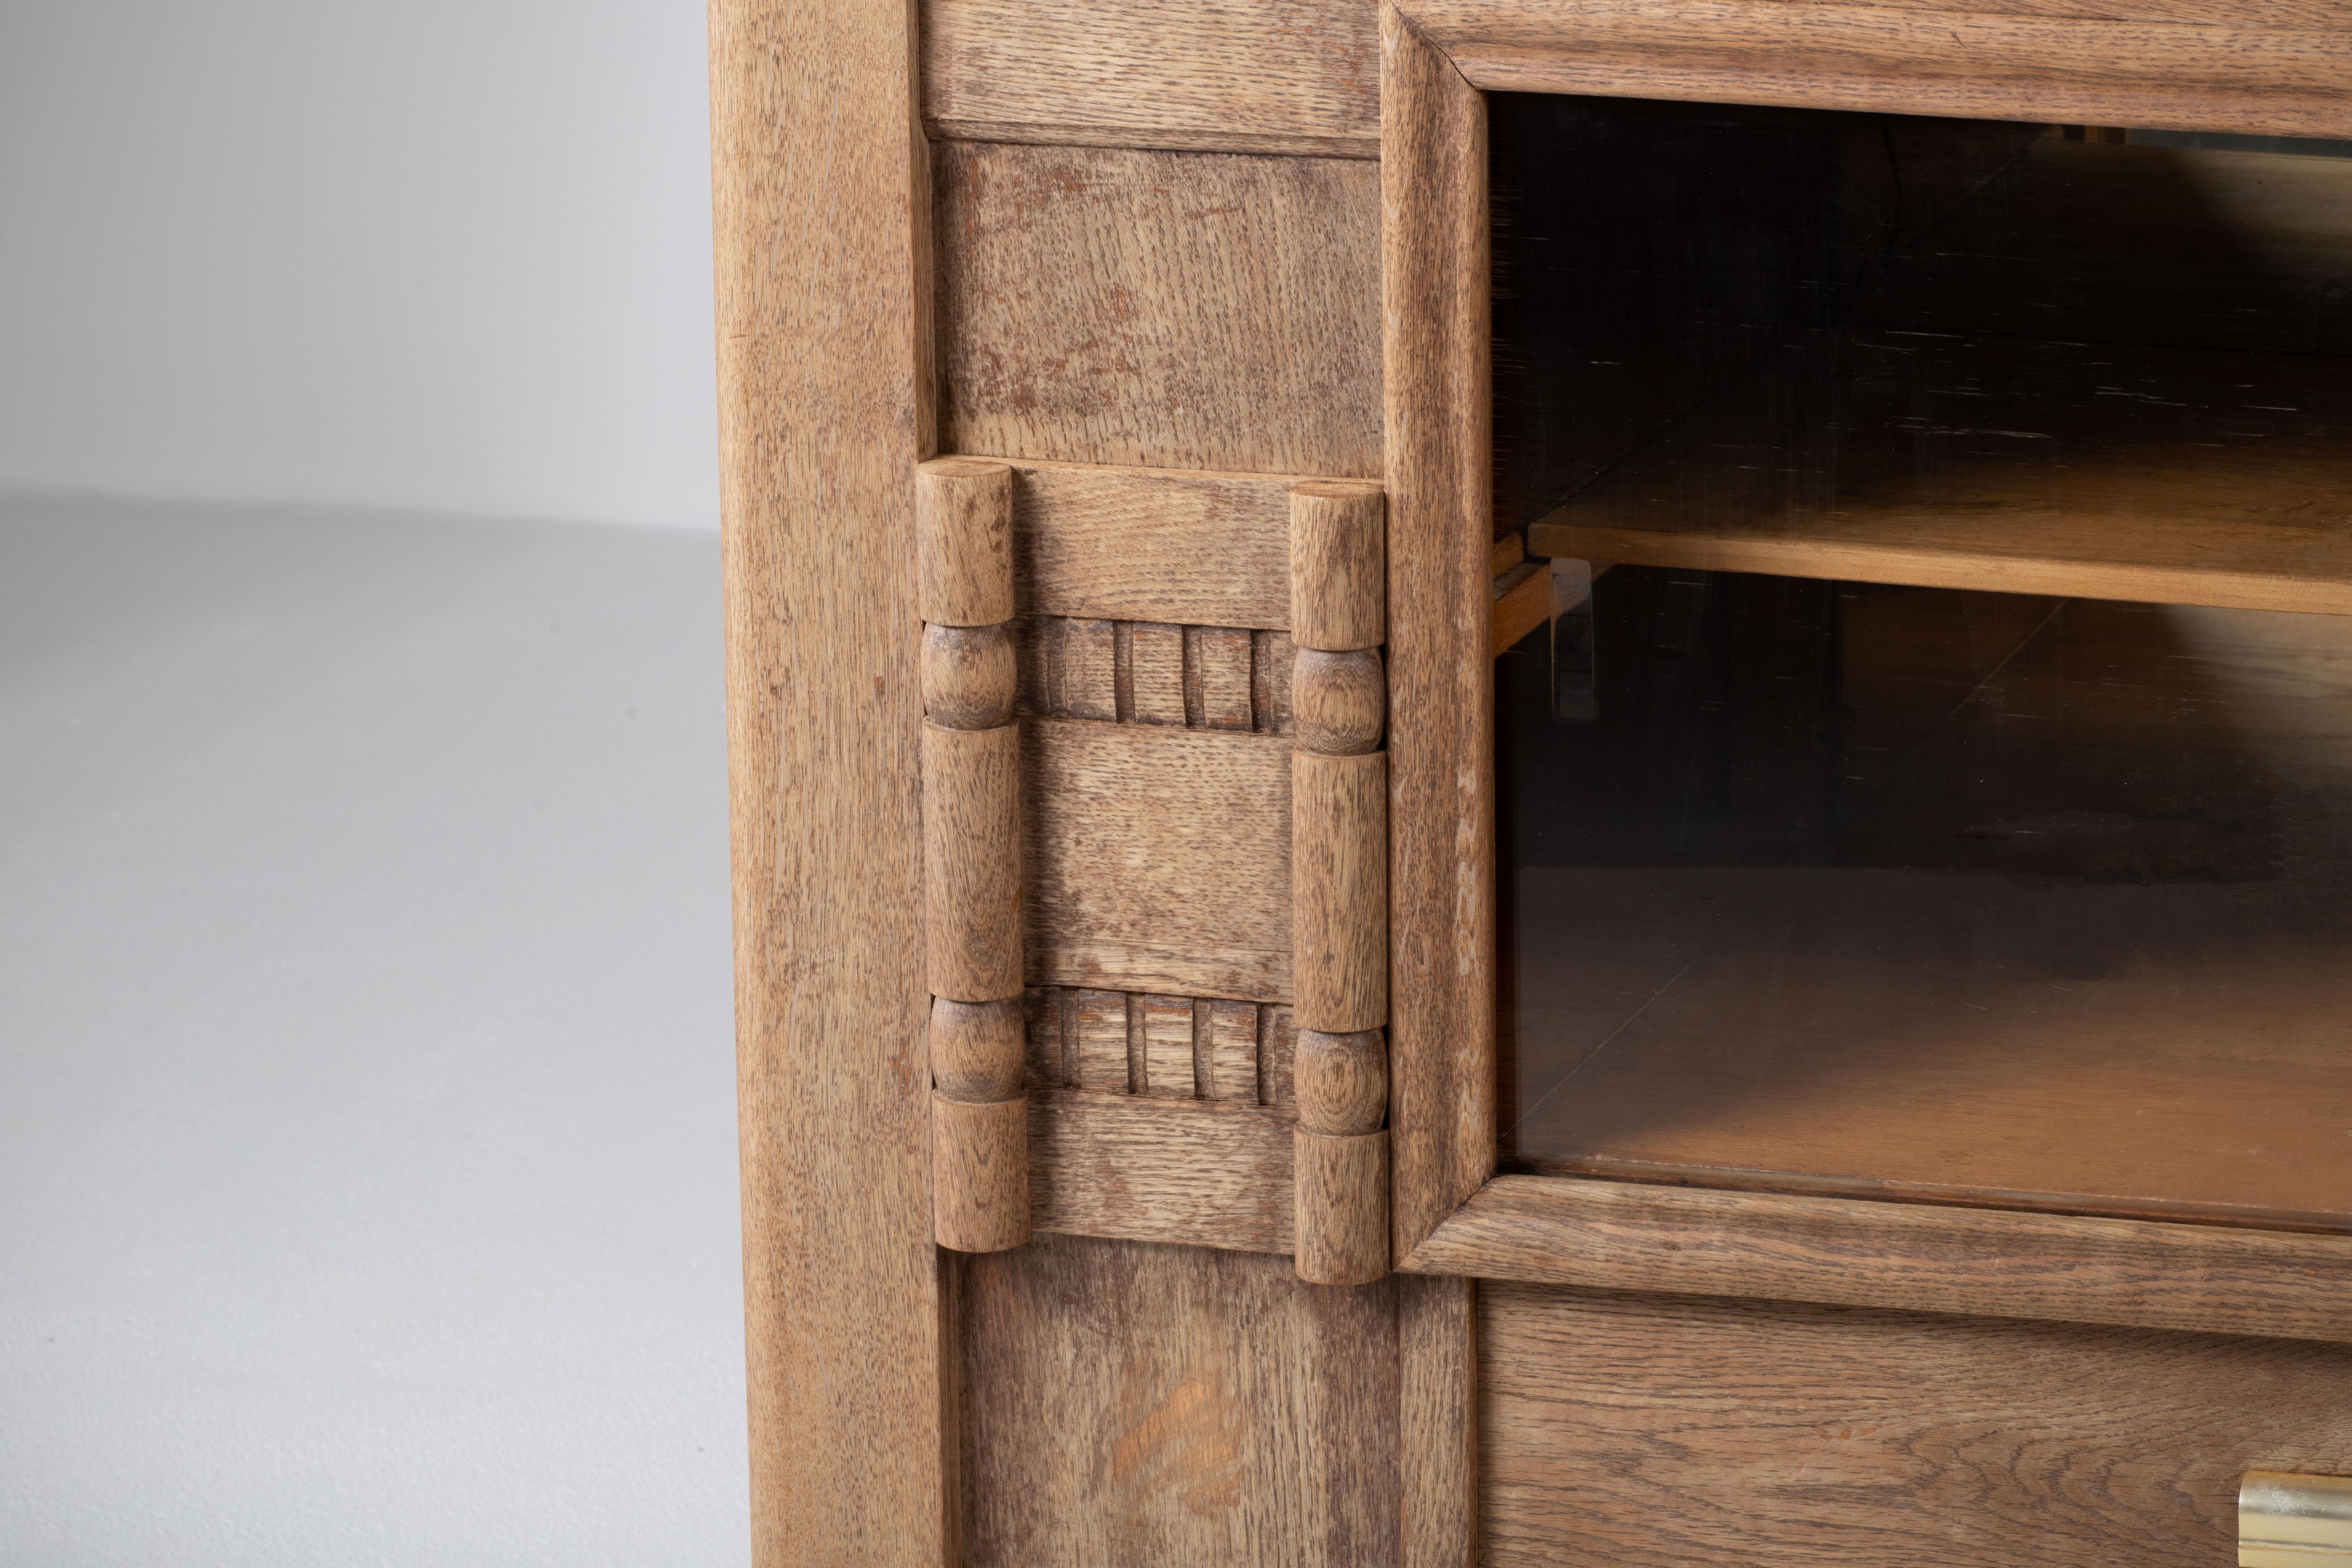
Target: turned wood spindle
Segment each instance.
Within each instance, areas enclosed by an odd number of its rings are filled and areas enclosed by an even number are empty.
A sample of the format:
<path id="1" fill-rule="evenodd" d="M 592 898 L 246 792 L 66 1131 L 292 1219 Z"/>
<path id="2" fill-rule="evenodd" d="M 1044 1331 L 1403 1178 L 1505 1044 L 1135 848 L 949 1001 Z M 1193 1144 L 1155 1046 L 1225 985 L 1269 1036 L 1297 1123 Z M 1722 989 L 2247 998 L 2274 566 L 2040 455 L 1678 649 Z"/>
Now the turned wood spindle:
<path id="1" fill-rule="evenodd" d="M 1387 989 L 1387 758 L 1384 750 L 1385 531 L 1384 497 L 1375 485 L 1318 481 L 1294 487 L 1291 493 L 1293 781 L 1293 917 L 1294 1003 L 1298 1032 L 1296 1059 L 1295 1206 L 1297 1273 L 1309 1282 L 1353 1285 L 1377 1279 L 1389 1271 Z"/>
<path id="2" fill-rule="evenodd" d="M 1013 712 L 1018 677 L 1012 632 L 1011 469 L 1003 464 L 946 458 L 923 464 L 916 470 L 918 599 L 925 624 L 919 675 L 925 714 L 920 750 L 926 890 L 925 966 L 933 1001 L 929 1029 L 935 1239 L 943 1247 L 971 1253 L 1007 1249 L 1028 1239 L 1027 1110 L 1023 1087 L 1019 731 Z"/>

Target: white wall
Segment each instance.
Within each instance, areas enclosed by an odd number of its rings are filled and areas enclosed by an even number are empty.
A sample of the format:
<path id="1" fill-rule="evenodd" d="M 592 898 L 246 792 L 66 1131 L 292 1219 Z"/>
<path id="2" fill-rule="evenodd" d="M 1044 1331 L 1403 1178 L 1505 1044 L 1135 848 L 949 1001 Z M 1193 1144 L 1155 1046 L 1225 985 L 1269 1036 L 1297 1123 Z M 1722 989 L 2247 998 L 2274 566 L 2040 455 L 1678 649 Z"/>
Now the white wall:
<path id="1" fill-rule="evenodd" d="M 704 7 L 693 0 L 6 0 L 0 4 L 0 489 L 306 502 L 708 527 L 716 520 Z"/>

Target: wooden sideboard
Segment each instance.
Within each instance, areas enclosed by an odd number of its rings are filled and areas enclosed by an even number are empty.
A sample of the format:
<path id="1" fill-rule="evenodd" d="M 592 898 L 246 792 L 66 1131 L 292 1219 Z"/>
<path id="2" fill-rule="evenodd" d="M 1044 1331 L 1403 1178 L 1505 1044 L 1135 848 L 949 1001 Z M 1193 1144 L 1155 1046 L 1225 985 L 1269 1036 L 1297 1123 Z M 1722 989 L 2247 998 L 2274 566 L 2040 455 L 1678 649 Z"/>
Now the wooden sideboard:
<path id="1" fill-rule="evenodd" d="M 2352 1219 L 2332 1197 L 2352 1161 L 2352 1036 L 2294 1042 L 2345 1137 L 2273 1210 L 2172 1204 L 2161 1139 L 2114 1136 L 2157 1199 L 2011 1192 L 1958 1154 L 1913 1177 L 1825 1142 L 1797 1157 L 1572 1127 L 1533 1150 L 1508 1085 L 1531 1034 L 1506 967 L 1531 963 L 1497 793 L 1497 654 L 1542 643 L 1558 681 L 1576 594 L 1651 569 L 2331 616 L 2352 607 L 2352 427 L 2336 421 L 2352 342 L 2352 226 L 2303 220 L 2352 186 L 2279 166 L 2273 225 L 2319 280 L 2291 298 L 2297 401 L 2238 419 L 2283 457 L 2179 500 L 2156 457 L 2095 492 L 2070 454 L 1938 532 L 1893 479 L 1726 519 L 1654 501 L 1744 441 L 1793 474 L 1805 434 L 1766 435 L 1710 384 L 1720 336 L 1675 327 L 1679 369 L 1571 387 L 1561 344 L 1637 308 L 1593 288 L 1538 301 L 1528 235 L 1651 221 L 1667 249 L 1604 261 L 1630 278 L 1727 253 L 1685 206 L 1640 216 L 1574 172 L 1578 143 L 1534 146 L 1493 93 L 1636 104 L 1593 135 L 1718 138 L 1750 208 L 1813 213 L 1821 191 L 1874 182 L 1893 238 L 2032 155 L 2086 189 L 2132 161 L 2122 127 L 2235 138 L 2352 139 L 2352 6 L 2344 0 L 713 0 L 714 174 L 755 1558 L 761 1563 L 1537 1563 L 2215 1564 L 2232 1562 L 2242 1472 L 2352 1473 Z M 1874 1150 L 1957 1137 L 1915 1098 L 1843 1112 Z M 1780 118 L 1819 164 L 1742 172 L 1772 143 L 1729 110 Z M 1739 338 L 1743 366 L 1845 329 L 1829 315 Z M 2082 300 L 2130 295 L 2154 251 L 2120 241 Z M 1657 447 L 1652 402 L 1698 436 Z"/>

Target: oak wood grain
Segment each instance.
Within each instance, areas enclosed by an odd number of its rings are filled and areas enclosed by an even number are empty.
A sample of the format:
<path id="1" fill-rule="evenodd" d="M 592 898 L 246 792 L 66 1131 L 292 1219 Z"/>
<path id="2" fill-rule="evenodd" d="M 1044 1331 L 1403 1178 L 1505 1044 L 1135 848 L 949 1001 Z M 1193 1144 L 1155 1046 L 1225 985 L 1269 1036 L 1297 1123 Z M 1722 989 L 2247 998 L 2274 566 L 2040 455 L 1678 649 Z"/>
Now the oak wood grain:
<path id="1" fill-rule="evenodd" d="M 1398 1523 L 1397 1287 L 1388 1282 L 1354 1289 L 1304 1285 L 1284 1259 L 1080 1237 L 1042 1237 L 1022 1251 L 960 1261 L 964 1310 L 966 1533 L 970 1563 L 1014 1568 L 1101 1568 L 1107 1564 L 1234 1564 L 1253 1568 L 1384 1568 L 1395 1561 Z"/>
<path id="2" fill-rule="evenodd" d="M 920 612 L 926 623 L 977 627 L 1004 622 L 1014 613 L 1011 547 L 1012 519 L 1010 470 L 1001 463 L 950 458 L 923 462 L 916 471 L 917 551 Z"/>
<path id="3" fill-rule="evenodd" d="M 1373 157 L 1379 139 L 1377 30 L 1374 10 L 1361 0 L 1299 0 L 1281 5 L 1202 6 L 1177 0 L 1139 0 L 1109 7 L 1070 0 L 927 0 L 922 6 L 924 110 L 935 135 L 979 140 Z"/>
<path id="4" fill-rule="evenodd" d="M 1377 647 L 1385 638 L 1385 504 L 1378 486 L 1311 480 L 1293 486 L 1290 491 L 1289 627 L 1293 643 L 1302 648 L 1345 651 Z"/>
<path id="5" fill-rule="evenodd" d="M 1202 1089 L 1202 1098 L 1252 1104 L 1259 1101 L 1259 1006 L 1248 1003 L 1205 999 L 1196 1004 L 1196 1018 L 1206 1035 L 1202 1046 L 1206 1076 Z"/>
<path id="6" fill-rule="evenodd" d="M 1016 724 L 973 731 L 925 723 L 922 730 L 921 769 L 925 805 L 922 839 L 927 892 L 923 952 L 931 994 L 960 1001 L 984 1002 L 1017 997 L 1022 991 L 1020 799 L 1020 730 Z"/>
<path id="7" fill-rule="evenodd" d="M 1586 1562 L 1788 1566 L 1843 1560 L 1910 1568 L 1965 1563 L 1978 1568 L 2107 1563 L 2194 1568 L 2233 1561 L 2237 1479 L 2250 1467 L 2340 1473 L 2352 1458 L 2352 1346 L 1748 1301 L 1715 1301 L 1487 1283 L 1477 1291 L 1484 1561 L 1501 1565 Z"/>
<path id="8" fill-rule="evenodd" d="M 1497 658 L 1550 617 L 1550 584 L 1546 563 L 1523 562 L 1496 580 L 1493 589 L 1494 601 L 1490 651 Z M 1552 553 L 1574 555 L 1581 552 L 1563 550 Z"/>
<path id="9" fill-rule="evenodd" d="M 1501 1176 L 1483 1189 L 1399 1267 L 1408 1269 L 1633 1290 L 1658 1290 L 2352 1342 L 2352 1238 L 2165 1222 L 2004 1212 L 1950 1206 L 1660 1186 L 1556 1177 Z"/>
<path id="10" fill-rule="evenodd" d="M 1492 677 L 1489 658 L 1491 527 L 1490 291 L 1484 99 L 1394 5 L 1382 5 L 1382 268 L 1388 516 L 1391 838 L 1391 1109 L 1394 1253 L 1404 1257 L 1488 1176 L 1494 1161 L 1494 842 Z"/>
<path id="11" fill-rule="evenodd" d="M 1083 464 L 1013 462 L 1013 548 L 1018 597 L 1025 614 L 1279 630 L 1288 626 L 1288 489 L 1298 480 L 1282 477 Z"/>
<path id="12" fill-rule="evenodd" d="M 2105 125 L 2137 125 L 2313 137 L 2340 137 L 2352 131 L 2352 42 L 2339 7 L 2285 14 L 2291 26 L 2227 24 L 2206 11 L 2197 22 L 2117 18 L 2111 15 L 1992 14 L 1990 5 L 1958 8 L 1751 0 L 1414 0 L 1408 14 L 1473 85 L 1489 91 L 1578 93 Z"/>
<path id="13" fill-rule="evenodd" d="M 1293 1248 L 1291 1119 L 1272 1108 L 1227 1101 L 1153 1100 L 1136 1095 L 1065 1091 L 1031 1094 L 1030 1173 L 1034 1225 L 1042 1230 L 1180 1243 L 1218 1248 L 1287 1253 Z"/>
<path id="14" fill-rule="evenodd" d="M 1294 1063 L 1294 1096 L 1299 1125 L 1306 1131 L 1329 1136 L 1355 1136 L 1379 1130 L 1385 1118 L 1388 1097 L 1388 1068 L 1385 1039 L 1378 1029 L 1337 1035 L 1302 1028 L 1296 1043 Z"/>
<path id="15" fill-rule="evenodd" d="M 1384 668 L 1376 649 L 1338 653 L 1300 647 L 1294 663 L 1292 695 L 1297 742 L 1302 750 L 1329 755 L 1358 755 L 1377 750 L 1384 727 L 1386 696 Z"/>
<path id="16" fill-rule="evenodd" d="M 718 365 L 753 1557 L 764 1568 L 850 1561 L 910 1568 L 945 1559 L 940 1315 L 932 1234 L 922 929 L 913 467 L 932 449 L 925 352 L 929 299 L 923 146 L 917 126 L 909 8 L 887 5 L 721 0 L 710 12 Z"/>
<path id="17" fill-rule="evenodd" d="M 956 451 L 1047 460 L 1256 473 L 1367 477 L 1378 471 L 1381 447 L 1377 169 L 1361 162 L 950 142 L 936 146 L 941 438 Z"/>
<path id="18" fill-rule="evenodd" d="M 1363 1285 L 1389 1273 L 1388 1175 L 1388 1133 L 1383 1131 L 1351 1136 L 1326 1136 L 1298 1129 L 1294 1136 L 1296 1268 L 1300 1279 L 1323 1285 Z"/>
<path id="19" fill-rule="evenodd" d="M 932 1154 L 934 1168 L 935 1236 L 940 1246 L 966 1253 L 995 1252 L 1024 1244 L 1031 1235 L 1031 1205 L 1028 1198 L 1027 1105 L 1021 1097 L 984 1103 L 966 1103 L 935 1091 L 932 1103 Z"/>
<path id="20" fill-rule="evenodd" d="M 938 1091 L 951 1100 L 971 1103 L 985 1103 L 1012 1099 L 1022 1091 L 1025 1057 L 1023 1005 L 1019 998 L 974 1004 L 935 997 L 931 1005 L 929 1038 L 934 1083 Z"/>
<path id="21" fill-rule="evenodd" d="M 1013 636 L 1008 624 L 970 627 L 933 625 L 924 627 L 920 675 L 925 718 L 942 727 L 964 730 L 992 729 L 1007 723 L 1012 719 L 1019 682 Z"/>
<path id="22" fill-rule="evenodd" d="M 1386 916 L 1388 910 L 1387 756 L 1381 752 L 1332 757 L 1300 749 L 1292 753 L 1293 837 L 1291 892 L 1295 1005 L 1300 1028 L 1343 1034 L 1381 1027 L 1389 1015 Z"/>
<path id="23" fill-rule="evenodd" d="M 1440 1276 L 1391 1275 L 1399 1300 L 1401 1529 L 1399 1561 L 1402 1568 L 1471 1568 L 1476 1557 L 1477 1402 L 1475 1333 L 1475 1281 Z"/>
<path id="24" fill-rule="evenodd" d="M 1291 984 L 1291 773 L 1289 744 L 1276 736 L 1034 719 L 1025 721 L 1024 798 L 1028 811 L 1029 966 L 1033 982 L 1247 1000 L 1288 1000 Z"/>
<path id="25" fill-rule="evenodd" d="M 1252 665 L 1254 637 L 1248 629 L 1234 626 L 1207 626 L 1186 627 L 1186 686 L 1187 722 L 1194 727 L 1247 731 L 1254 728 Z"/>

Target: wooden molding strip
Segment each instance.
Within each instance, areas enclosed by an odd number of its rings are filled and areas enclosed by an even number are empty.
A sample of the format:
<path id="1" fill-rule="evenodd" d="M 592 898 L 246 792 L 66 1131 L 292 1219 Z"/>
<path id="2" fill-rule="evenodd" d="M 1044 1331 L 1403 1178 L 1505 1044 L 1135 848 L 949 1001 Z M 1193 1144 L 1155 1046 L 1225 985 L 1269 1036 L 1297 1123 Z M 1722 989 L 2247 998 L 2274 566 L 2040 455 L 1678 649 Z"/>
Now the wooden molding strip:
<path id="1" fill-rule="evenodd" d="M 1617 1289 L 1765 1299 L 2342 1342 L 2352 1341 L 2352 1238 L 2171 1223 L 1514 1175 L 1491 1181 L 1400 1266 L 1407 1270 Z"/>
<path id="2" fill-rule="evenodd" d="M 1066 1090 L 1033 1093 L 1029 1120 L 1032 1217 L 1035 1229 L 1279 1254 L 1293 1252 L 1293 1142 L 1290 1118 L 1270 1107 Z"/>
<path id="3" fill-rule="evenodd" d="M 1485 1181 L 1494 1168 L 1495 901 L 1491 633 L 1492 596 L 1490 293 L 1486 100 L 1393 5 L 1383 5 L 1381 211 L 1391 833 L 1390 889 L 1392 1218 L 1394 1256 L 1405 1256 Z"/>
<path id="4" fill-rule="evenodd" d="M 1363 0 L 1285 0 L 1284 5 L 1202 5 L 1191 0 L 1129 0 L 1108 6 L 1080 0 L 920 0 L 923 113 L 933 132 L 973 140 L 1372 158 L 1379 156 L 1379 71 L 1374 12 Z"/>
<path id="5" fill-rule="evenodd" d="M 1293 948 L 1297 1023 L 1295 1163 L 1296 1267 L 1300 1278 L 1319 1284 L 1364 1284 L 1390 1272 L 1388 1068 L 1382 1028 L 1388 1019 L 1387 755 L 1381 749 L 1385 694 L 1378 647 L 1385 638 L 1385 500 L 1377 486 L 1309 482 L 1291 491 L 1289 567 L 1297 748 L 1293 755 Z"/>
<path id="6" fill-rule="evenodd" d="M 2352 33 L 2338 12 L 2334 26 L 2273 26 L 1991 12 L 1876 5 L 1826 5 L 1791 0 L 1415 0 L 1406 8 L 1412 22 L 1477 89 L 1734 102 L 1928 115 L 2321 137 L 2352 136 Z"/>
<path id="7" fill-rule="evenodd" d="M 921 733 L 926 971 L 931 994 L 932 1143 L 935 1237 L 940 1246 L 965 1252 L 999 1251 L 1022 1245 L 1030 1231 L 1024 1104 L 1024 1034 L 1020 1011 L 1023 979 L 1020 825 L 1020 730 L 1011 718 L 1017 676 L 1009 624 L 1013 609 L 1011 470 L 1000 464 L 945 458 L 919 465 L 915 475 L 919 609 L 925 622 L 920 680 L 927 714 Z"/>

